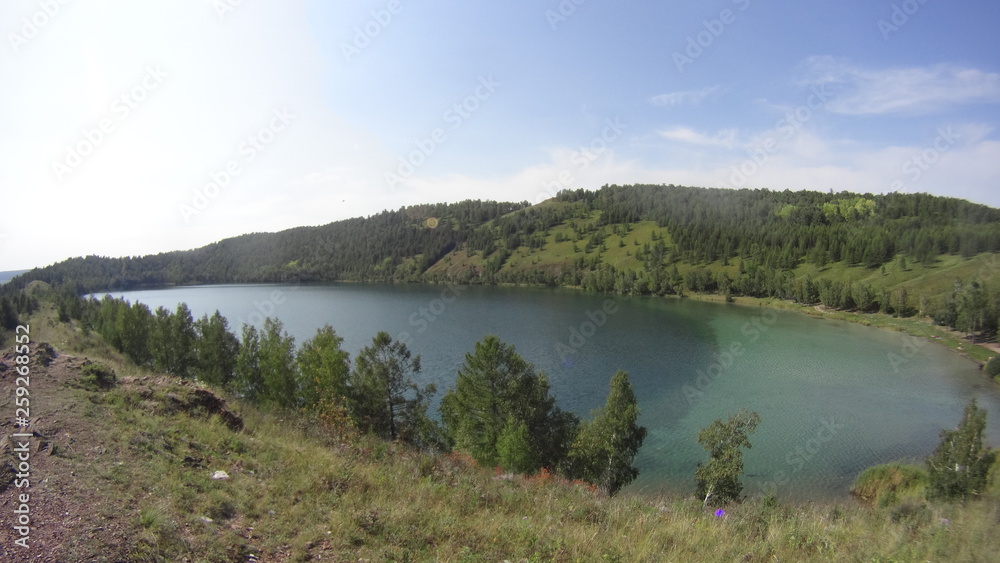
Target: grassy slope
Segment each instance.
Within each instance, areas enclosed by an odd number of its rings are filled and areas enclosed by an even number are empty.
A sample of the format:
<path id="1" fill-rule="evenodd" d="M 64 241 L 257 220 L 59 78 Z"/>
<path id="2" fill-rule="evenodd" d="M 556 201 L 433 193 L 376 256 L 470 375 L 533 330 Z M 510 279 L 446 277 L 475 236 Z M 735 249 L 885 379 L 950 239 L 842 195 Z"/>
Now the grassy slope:
<path id="1" fill-rule="evenodd" d="M 797 278 L 806 277 L 867 284 L 877 296 L 882 290 L 902 287 L 908 290 L 908 301 L 913 308 L 919 307 L 922 297 L 930 299 L 948 292 L 957 279 L 967 280 L 974 277 L 994 288 L 1000 288 L 1000 256 L 986 253 L 967 259 L 950 255 L 940 256 L 935 264 L 929 265 L 908 261 L 904 270 L 894 258 L 882 268 L 849 267 L 843 261 L 820 268 L 813 264 L 802 264 L 791 273 Z M 577 244 L 578 251 L 573 251 L 572 226 L 597 220 L 600 211 L 593 211 L 589 219 L 571 219 L 550 229 L 544 248 L 536 251 L 524 246 L 516 249 L 499 273 L 537 269 L 552 272 L 571 264 L 580 256 L 589 259 L 600 252 L 603 262 L 621 269 L 641 269 L 642 263 L 635 259 L 635 251 L 646 243 L 653 244 L 653 233 L 662 238 L 668 247 L 671 243 L 669 233 L 651 221 L 633 222 L 631 231 L 624 237 L 625 247 L 620 247 L 619 242 L 623 238 L 612 233 L 612 227 L 607 225 L 606 251 L 601 252 L 596 248 L 589 253 L 583 252 L 589 234 L 583 236 Z M 888 315 L 829 310 L 780 300 L 738 297 L 736 303 L 768 306 L 904 332 L 920 337 L 926 337 L 981 363 L 997 353 L 982 346 L 971 344 L 960 335 L 935 325 L 926 317 L 897 318 Z M 426 275 L 432 278 L 469 269 L 480 270 L 487 259 L 480 254 L 470 257 L 465 250 L 455 250 L 428 269 Z M 701 265 L 714 273 L 723 270 L 735 278 L 738 274 L 738 258 L 724 266 L 720 261 Z M 678 262 L 678 271 L 683 275 L 697 266 Z M 695 298 L 707 300 L 722 300 L 722 296 L 690 294 Z M 556 243 L 556 233 L 560 233 L 569 240 Z M 545 202 L 549 205 L 568 205 L 556 202 Z"/>
<path id="2" fill-rule="evenodd" d="M 994 532 L 1000 513 L 996 488 L 991 498 L 964 505 L 911 503 L 872 509 L 855 503 L 777 505 L 759 499 L 727 508 L 723 519 L 690 498 L 605 498 L 582 487 L 547 478 L 498 478 L 493 471 L 477 469 L 461 456 L 432 456 L 364 437 L 327 432 L 296 414 L 279 415 L 236 404 L 246 428 L 234 433 L 215 416 L 170 407 L 194 387 L 130 367 L 98 340 L 53 322 L 53 312 L 44 311 L 31 320 L 34 338 L 52 342 L 65 354 L 84 354 L 116 366 L 123 384 L 103 393 L 72 387 L 72 371 L 36 399 L 43 420 L 58 417 L 62 426 L 50 464 L 44 467 L 46 487 L 69 503 L 65 509 L 87 523 L 91 533 L 77 533 L 59 549 L 61 560 L 113 560 L 122 549 L 132 561 L 247 561 L 252 554 L 262 561 L 349 560 L 494 561 L 498 560 L 615 561 L 793 561 L 988 560 L 1000 550 L 1000 537 Z M 215 470 L 227 471 L 230 480 L 211 480 Z M 109 530 L 117 530 L 118 544 L 109 543 Z"/>

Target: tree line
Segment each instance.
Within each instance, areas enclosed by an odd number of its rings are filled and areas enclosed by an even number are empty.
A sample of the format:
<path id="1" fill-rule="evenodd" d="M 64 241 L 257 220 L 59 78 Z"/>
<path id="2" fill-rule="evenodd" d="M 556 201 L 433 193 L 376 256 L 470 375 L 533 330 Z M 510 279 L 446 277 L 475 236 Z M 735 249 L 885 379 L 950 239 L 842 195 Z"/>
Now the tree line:
<path id="1" fill-rule="evenodd" d="M 912 262 L 930 264 L 942 253 L 970 257 L 983 252 L 1000 252 L 1000 210 L 957 199 L 921 194 L 861 194 L 836 192 L 707 189 L 670 185 L 606 185 L 597 190 L 563 190 L 554 200 L 537 205 L 470 200 L 452 204 L 417 205 L 315 227 L 302 227 L 275 233 L 254 233 L 228 239 L 197 249 L 139 257 L 108 258 L 93 256 L 72 259 L 22 274 L 7 284 L 10 290 L 21 289 L 33 280 L 76 284 L 80 293 L 161 285 L 315 281 L 417 281 L 426 279 L 426 270 L 455 249 L 483 257 L 486 267 L 465 273 L 462 282 L 485 283 L 510 282 L 579 285 L 592 277 L 591 285 L 610 292 L 616 284 L 607 282 L 602 260 L 577 260 L 560 268 L 559 275 L 541 268 L 496 276 L 516 249 L 543 249 L 552 228 L 571 220 L 579 224 L 581 245 L 601 248 L 606 231 L 619 231 L 638 221 L 655 221 L 672 239 L 643 249 L 644 268 L 632 273 L 636 283 L 628 283 L 629 272 L 622 273 L 622 288 L 653 293 L 677 291 L 666 271 L 677 263 L 699 266 L 739 260 L 749 275 L 731 280 L 729 290 L 744 295 L 791 291 L 780 279 L 803 262 L 823 266 L 837 262 L 874 269 L 904 255 Z"/>
<path id="2" fill-rule="evenodd" d="M 464 242 L 478 226 L 528 206 L 527 202 L 518 203 L 469 200 L 458 203 L 407 206 L 366 217 L 348 219 L 316 227 L 299 227 L 275 233 L 252 233 L 230 238 L 190 251 L 177 251 L 137 257 L 113 257 L 90 256 L 73 258 L 19 275 L 0 288 L 0 292 L 14 294 L 35 279 L 54 285 L 74 285 L 78 294 L 182 284 L 266 283 L 323 281 L 414 281 L 432 264 Z"/>
<path id="3" fill-rule="evenodd" d="M 455 283 L 522 284 L 581 287 L 590 291 L 636 295 L 683 295 L 687 292 L 783 299 L 841 309 L 906 316 L 927 313 L 938 323 L 983 338 L 994 337 L 1000 312 L 1000 296 L 975 278 L 961 279 L 959 291 L 913 296 L 904 286 L 875 288 L 865 282 L 794 274 L 795 267 L 812 263 L 821 269 L 836 263 L 868 269 L 889 267 L 906 273 L 913 264 L 933 264 L 943 253 L 968 257 L 985 252 L 1000 252 L 1000 210 L 956 199 L 920 194 L 866 194 L 793 191 L 703 189 L 670 185 L 606 185 L 597 191 L 563 190 L 554 199 L 538 205 L 470 200 L 453 204 L 417 205 L 317 227 L 303 227 L 275 233 L 246 234 L 193 250 L 140 257 L 106 258 L 93 256 L 73 259 L 25 273 L 0 288 L 0 294 L 11 300 L 32 280 L 42 280 L 76 295 L 97 291 L 178 284 L 325 281 L 446 281 Z M 554 238 L 571 239 L 579 252 L 557 265 L 504 268 L 519 251 L 544 251 L 556 226 L 571 226 L 569 238 L 560 229 Z M 605 256 L 610 237 L 617 234 L 620 246 L 637 221 L 654 221 L 662 232 L 626 251 L 640 264 L 636 267 L 608 263 Z M 427 270 L 457 250 L 482 260 L 459 271 Z"/>
<path id="4" fill-rule="evenodd" d="M 244 400 L 269 408 L 304 411 L 328 417 L 342 413 L 351 426 L 388 440 L 398 440 L 420 448 L 467 453 L 481 465 L 528 475 L 544 469 L 591 483 L 612 496 L 639 474 L 632 462 L 647 433 L 638 423 L 638 406 L 628 375 L 622 370 L 612 375 L 606 404 L 586 420 L 557 407 L 546 376 L 495 335 L 485 336 L 465 358 L 454 385 L 442 397 L 439 423 L 428 414 L 429 400 L 437 391 L 433 385 L 418 386 L 414 379 L 421 371 L 420 357 L 385 332 L 378 332 L 352 362 L 335 330 L 327 324 L 298 348 L 279 320 L 267 318 L 260 330 L 251 325 L 243 325 L 240 338 L 230 331 L 228 321 L 218 312 L 195 319 L 183 302 L 173 311 L 105 296 L 102 300 L 78 299 L 79 305 L 69 310 L 85 329 L 94 331 L 138 366 L 205 382 L 231 391 Z"/>
<path id="5" fill-rule="evenodd" d="M 0 346 L 5 346 L 5 331 L 14 331 L 19 324 L 21 324 L 20 317 L 29 315 L 38 309 L 39 303 L 37 299 L 28 295 L 23 292 L 17 292 L 16 294 L 0 296 Z"/>

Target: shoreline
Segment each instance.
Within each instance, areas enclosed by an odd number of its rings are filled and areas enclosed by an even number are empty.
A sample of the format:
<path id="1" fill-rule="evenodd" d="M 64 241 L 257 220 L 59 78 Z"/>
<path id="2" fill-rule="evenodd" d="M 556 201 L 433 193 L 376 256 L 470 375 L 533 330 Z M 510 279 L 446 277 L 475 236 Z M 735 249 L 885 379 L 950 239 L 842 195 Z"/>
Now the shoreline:
<path id="1" fill-rule="evenodd" d="M 773 298 L 741 297 L 732 297 L 732 303 L 739 305 L 765 307 L 778 310 L 795 312 L 819 319 L 839 320 L 886 330 L 905 333 L 915 337 L 926 339 L 979 364 L 981 370 L 990 357 L 998 355 L 998 352 L 982 345 L 969 342 L 952 331 L 933 324 L 925 317 L 895 317 L 879 313 L 861 313 L 839 310 L 830 310 L 821 305 L 806 305 Z M 692 293 L 684 297 L 700 301 L 725 303 L 725 297 L 721 295 Z"/>
<path id="2" fill-rule="evenodd" d="M 669 299 L 689 299 L 706 302 L 762 307 L 799 313 L 815 318 L 838 320 L 891 331 L 901 332 L 936 343 L 978 364 L 981 370 L 989 358 L 1000 355 L 1000 351 L 978 344 L 971 343 L 950 330 L 934 325 L 925 317 L 895 317 L 879 313 L 861 313 L 839 310 L 828 310 L 822 305 L 806 305 L 774 298 L 765 298 L 742 296 L 733 296 L 728 303 L 724 295 L 691 292 L 680 295 L 648 296 Z M 447 282 L 437 281 L 369 282 L 354 280 L 329 280 L 305 282 L 246 282 L 238 285 L 289 285 L 343 283 L 359 284 L 363 283 L 440 285 Z M 480 284 L 467 284 L 500 287 L 542 287 L 585 291 L 581 286 L 551 286 L 543 284 Z M 233 284 L 200 284 L 172 284 L 164 286 L 140 288 L 146 290 L 204 286 L 229 285 Z M 92 295 L 106 292 L 93 292 Z M 135 289 L 116 291 L 131 291 Z"/>

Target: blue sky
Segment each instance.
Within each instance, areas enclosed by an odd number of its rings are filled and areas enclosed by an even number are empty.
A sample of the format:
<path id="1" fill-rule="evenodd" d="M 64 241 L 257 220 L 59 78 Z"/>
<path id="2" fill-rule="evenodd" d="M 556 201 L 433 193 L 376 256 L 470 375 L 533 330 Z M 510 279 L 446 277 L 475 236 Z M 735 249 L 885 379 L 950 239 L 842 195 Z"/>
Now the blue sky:
<path id="1" fill-rule="evenodd" d="M 540 201 L 561 187 L 595 189 L 606 183 L 669 183 L 700 186 L 935 193 L 1000 207 L 1000 41 L 1000 3 L 981 1 L 822 1 L 785 5 L 749 0 L 680 3 L 553 0 L 507 3 L 387 0 L 346 2 L 244 0 L 127 1 L 12 0 L 0 6 L 0 189 L 6 212 L 0 224 L 0 270 L 33 267 L 80 255 L 137 255 L 201 246 L 231 235 L 318 224 L 415 203 L 483 199 Z"/>

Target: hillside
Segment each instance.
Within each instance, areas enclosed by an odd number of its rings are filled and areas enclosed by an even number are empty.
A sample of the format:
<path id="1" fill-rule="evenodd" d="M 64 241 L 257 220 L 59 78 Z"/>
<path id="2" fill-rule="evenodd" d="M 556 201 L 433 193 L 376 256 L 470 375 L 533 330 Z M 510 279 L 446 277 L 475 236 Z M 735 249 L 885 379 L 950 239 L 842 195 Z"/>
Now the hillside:
<path id="1" fill-rule="evenodd" d="M 959 200 L 922 194 L 867 194 L 715 189 L 640 185 L 604 187 L 596 191 L 566 191 L 539 205 L 472 201 L 407 207 L 364 218 L 349 219 L 318 227 L 303 227 L 275 233 L 246 234 L 193 250 L 130 258 L 77 258 L 32 271 L 14 280 L 18 289 L 34 278 L 51 283 L 74 282 L 86 290 L 127 289 L 144 285 L 290 281 L 415 281 L 444 277 L 470 282 L 535 282 L 565 285 L 579 284 L 581 276 L 605 266 L 646 275 L 652 286 L 624 288 L 637 292 L 663 293 L 673 287 L 658 284 L 657 271 L 675 264 L 681 269 L 717 264 L 736 275 L 739 266 L 805 274 L 801 266 L 812 265 L 819 269 L 839 263 L 852 268 L 876 269 L 904 255 L 909 264 L 934 265 L 942 254 L 971 258 L 982 253 L 1000 253 L 1000 210 Z"/>
<path id="2" fill-rule="evenodd" d="M 707 561 L 990 560 L 1000 547 L 994 524 L 1000 517 L 996 474 L 988 497 L 975 502 L 882 502 L 873 507 L 848 501 L 830 504 L 779 504 L 770 498 L 728 506 L 721 518 L 692 498 L 607 497 L 544 474 L 532 477 L 498 475 L 491 469 L 479 469 L 466 457 L 425 453 L 308 419 L 294 412 L 265 412 L 209 387 L 138 369 L 115 353 L 93 333 L 85 335 L 76 324 L 58 323 L 50 306 L 32 315 L 32 423 L 31 548 L 27 553 L 13 544 L 12 513 L 16 489 L 7 478 L 0 494 L 0 551 L 6 560 L 117 561 L 225 561 L 384 560 L 485 561 L 514 560 Z M 0 372 L 1 408 L 13 413 L 14 377 L 9 369 Z M 117 373 L 115 380 L 86 379 L 84 367 L 89 361 L 105 364 Z M 44 341 L 56 346 L 54 361 L 44 366 Z M 14 460 L 10 441 L 3 444 L 7 466 Z M 217 471 L 224 471 L 229 479 L 212 479 Z"/>
<path id="3" fill-rule="evenodd" d="M 880 313 L 894 317 L 927 317 L 977 343 L 995 339 L 1000 316 L 1000 210 L 962 200 L 919 194 L 870 194 L 711 189 L 655 185 L 635 185 L 560 192 L 557 197 L 536 205 L 474 201 L 406 207 L 377 215 L 273 233 L 247 234 L 193 250 L 130 258 L 76 258 L 25 273 L 0 288 L 0 294 L 12 297 L 34 280 L 63 286 L 73 293 L 185 284 L 351 281 L 535 284 L 584 288 L 591 291 L 638 295 L 716 294 L 729 300 L 737 296 L 770 299 L 859 313 Z M 980 351 L 973 356 L 982 361 L 987 353 Z"/>

